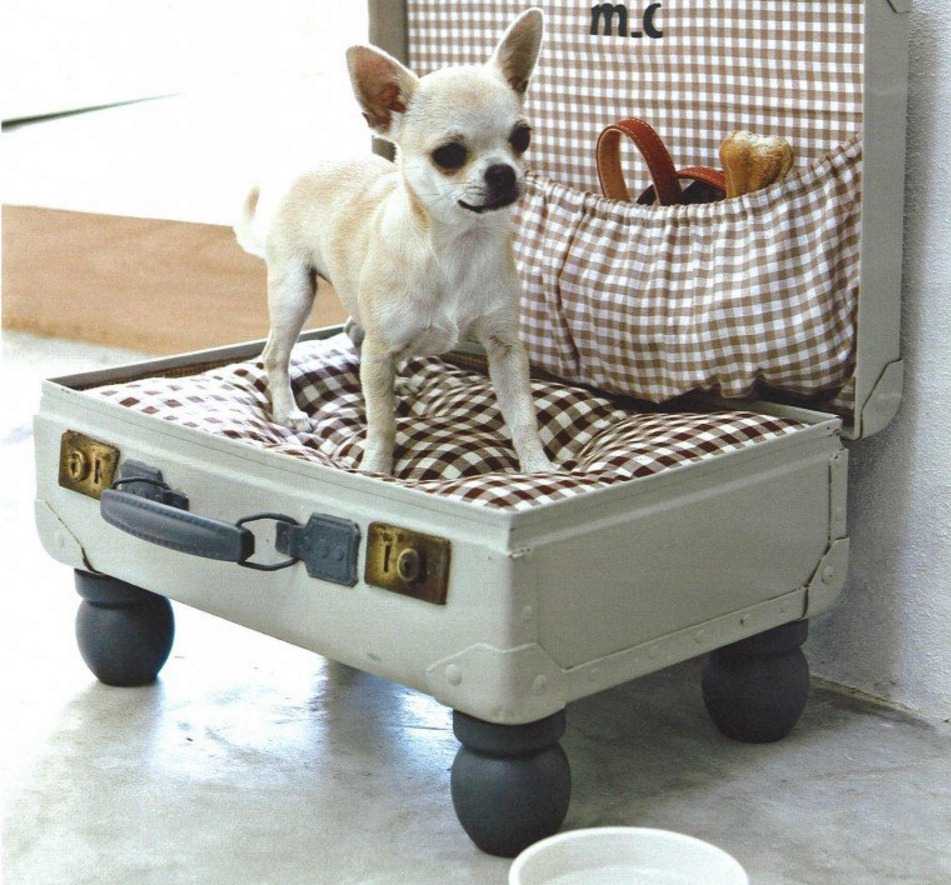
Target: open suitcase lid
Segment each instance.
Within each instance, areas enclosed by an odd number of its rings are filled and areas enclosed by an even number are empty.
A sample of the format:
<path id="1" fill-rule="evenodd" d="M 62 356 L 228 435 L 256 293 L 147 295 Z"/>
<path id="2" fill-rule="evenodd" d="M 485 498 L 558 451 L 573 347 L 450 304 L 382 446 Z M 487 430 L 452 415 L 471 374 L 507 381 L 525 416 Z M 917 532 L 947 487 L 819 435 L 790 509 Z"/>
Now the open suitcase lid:
<path id="1" fill-rule="evenodd" d="M 899 342 L 907 73 L 907 17 L 911 0 L 807 0 L 771 5 L 749 0 L 725 8 L 699 0 L 668 0 L 662 3 L 599 4 L 502 0 L 369 0 L 370 39 L 421 74 L 448 65 L 483 61 L 509 22 L 525 7 L 538 4 L 546 13 L 546 41 L 526 107 L 537 133 L 530 156 L 552 180 L 583 192 L 597 190 L 593 145 L 602 126 L 628 116 L 645 116 L 666 136 L 679 165 L 719 165 L 716 148 L 729 131 L 739 128 L 789 136 L 802 163 L 814 163 L 850 139 L 861 137 L 861 233 L 858 299 L 848 380 L 837 393 L 811 406 L 841 414 L 848 438 L 866 437 L 885 427 L 898 410 L 903 385 Z M 799 66 L 800 82 L 794 85 L 775 77 L 791 60 Z M 737 33 L 737 11 L 770 27 Z M 767 387 L 754 397 L 779 402 L 803 402 Z M 691 54 L 686 64 L 664 60 L 664 52 L 675 57 L 681 47 Z M 584 103 L 578 100 L 578 69 L 592 72 L 583 82 Z M 630 37 L 620 35 L 623 20 L 633 24 Z M 546 88 L 572 79 L 575 88 Z M 697 90 L 708 89 L 703 101 L 697 101 Z M 753 107 L 748 98 L 755 93 L 760 105 Z M 709 53 L 707 67 L 697 53 Z M 745 54 L 739 64 L 731 53 Z"/>

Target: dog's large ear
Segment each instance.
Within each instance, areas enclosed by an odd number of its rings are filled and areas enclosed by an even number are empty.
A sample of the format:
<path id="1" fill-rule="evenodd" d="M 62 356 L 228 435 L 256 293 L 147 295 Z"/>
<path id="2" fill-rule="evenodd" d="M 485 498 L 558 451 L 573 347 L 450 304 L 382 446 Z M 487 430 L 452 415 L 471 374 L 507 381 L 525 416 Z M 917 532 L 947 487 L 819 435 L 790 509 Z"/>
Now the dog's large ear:
<path id="1" fill-rule="evenodd" d="M 539 8 L 533 7 L 522 13 L 507 29 L 488 62 L 519 95 L 524 95 L 539 54 L 543 32 L 543 14 Z"/>
<path id="2" fill-rule="evenodd" d="M 392 140 L 398 136 L 399 121 L 406 110 L 419 81 L 415 75 L 386 52 L 371 46 L 359 45 L 348 48 L 346 55 L 350 76 L 354 93 L 362 108 L 364 117 L 372 130 L 381 136 Z"/>

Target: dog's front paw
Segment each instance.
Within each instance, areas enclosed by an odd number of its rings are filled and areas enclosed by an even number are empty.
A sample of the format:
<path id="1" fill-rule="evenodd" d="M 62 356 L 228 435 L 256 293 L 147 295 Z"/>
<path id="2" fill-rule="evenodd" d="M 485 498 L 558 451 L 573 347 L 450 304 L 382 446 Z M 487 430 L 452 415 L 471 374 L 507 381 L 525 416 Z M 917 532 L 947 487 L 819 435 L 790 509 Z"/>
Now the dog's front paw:
<path id="1" fill-rule="evenodd" d="M 364 454 L 359 468 L 361 472 L 384 474 L 388 475 L 392 473 L 393 461 L 392 454 L 372 447 L 368 447 Z"/>
<path id="2" fill-rule="evenodd" d="M 295 408 L 284 412 L 275 411 L 273 415 L 273 419 L 275 423 L 293 430 L 302 431 L 309 431 L 311 428 L 311 419 L 306 413 L 299 409 Z"/>

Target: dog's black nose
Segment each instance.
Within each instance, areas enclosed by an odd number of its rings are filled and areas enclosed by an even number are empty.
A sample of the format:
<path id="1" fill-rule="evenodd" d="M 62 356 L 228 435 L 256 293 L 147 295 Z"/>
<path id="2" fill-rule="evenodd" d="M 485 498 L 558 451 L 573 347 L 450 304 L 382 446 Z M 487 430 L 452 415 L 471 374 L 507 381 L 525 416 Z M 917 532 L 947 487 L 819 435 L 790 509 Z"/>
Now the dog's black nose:
<path id="1" fill-rule="evenodd" d="M 516 173 L 512 166 L 505 164 L 496 164 L 487 168 L 484 175 L 487 184 L 493 193 L 507 193 L 515 190 L 516 180 Z"/>

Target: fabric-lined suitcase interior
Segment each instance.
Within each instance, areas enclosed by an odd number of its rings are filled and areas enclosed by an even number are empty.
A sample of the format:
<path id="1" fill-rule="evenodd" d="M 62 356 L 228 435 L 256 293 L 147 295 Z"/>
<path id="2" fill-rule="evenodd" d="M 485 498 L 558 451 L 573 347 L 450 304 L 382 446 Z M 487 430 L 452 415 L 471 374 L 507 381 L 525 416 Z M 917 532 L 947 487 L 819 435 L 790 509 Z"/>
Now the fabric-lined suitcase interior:
<path id="1" fill-rule="evenodd" d="M 543 3 L 547 36 L 525 110 L 534 127 L 527 191 L 517 213 L 516 257 L 523 285 L 521 334 L 530 354 L 541 437 L 556 473 L 520 474 L 480 354 L 472 350 L 410 361 L 398 372 L 396 460 L 393 477 L 359 473 L 366 419 L 358 381 L 359 352 L 339 327 L 306 334 L 295 350 L 290 374 L 298 402 L 313 419 L 309 431 L 293 431 L 271 422 L 258 342 L 47 381 L 37 420 L 37 524 L 48 552 L 77 571 L 83 655 L 101 680 L 132 684 L 154 678 L 171 642 L 171 615 L 156 599 L 178 600 L 429 693 L 452 708 L 462 748 L 453 771 L 453 801 L 463 827 L 482 849 L 508 855 L 558 828 L 568 806 L 567 763 L 558 746 L 568 702 L 698 654 L 709 653 L 703 697 L 721 731 L 743 740 L 774 740 L 791 730 L 805 702 L 809 673 L 800 649 L 809 619 L 831 606 L 844 585 L 847 563 L 845 438 L 860 438 L 883 427 L 897 409 L 902 384 L 898 332 L 906 20 L 898 0 L 718 4 L 670 0 L 653 5 Z M 717 165 L 718 144 L 735 128 L 790 138 L 798 165 L 785 180 L 744 197 L 696 206 L 646 206 L 600 196 L 593 149 L 602 127 L 634 114 L 652 121 L 682 165 Z M 370 2 L 371 39 L 421 73 L 449 64 L 482 62 L 522 4 L 511 0 Z M 118 640 L 130 619 L 152 612 L 155 656 L 144 664 Z M 626 180 L 648 184 L 643 168 L 626 157 Z"/>

